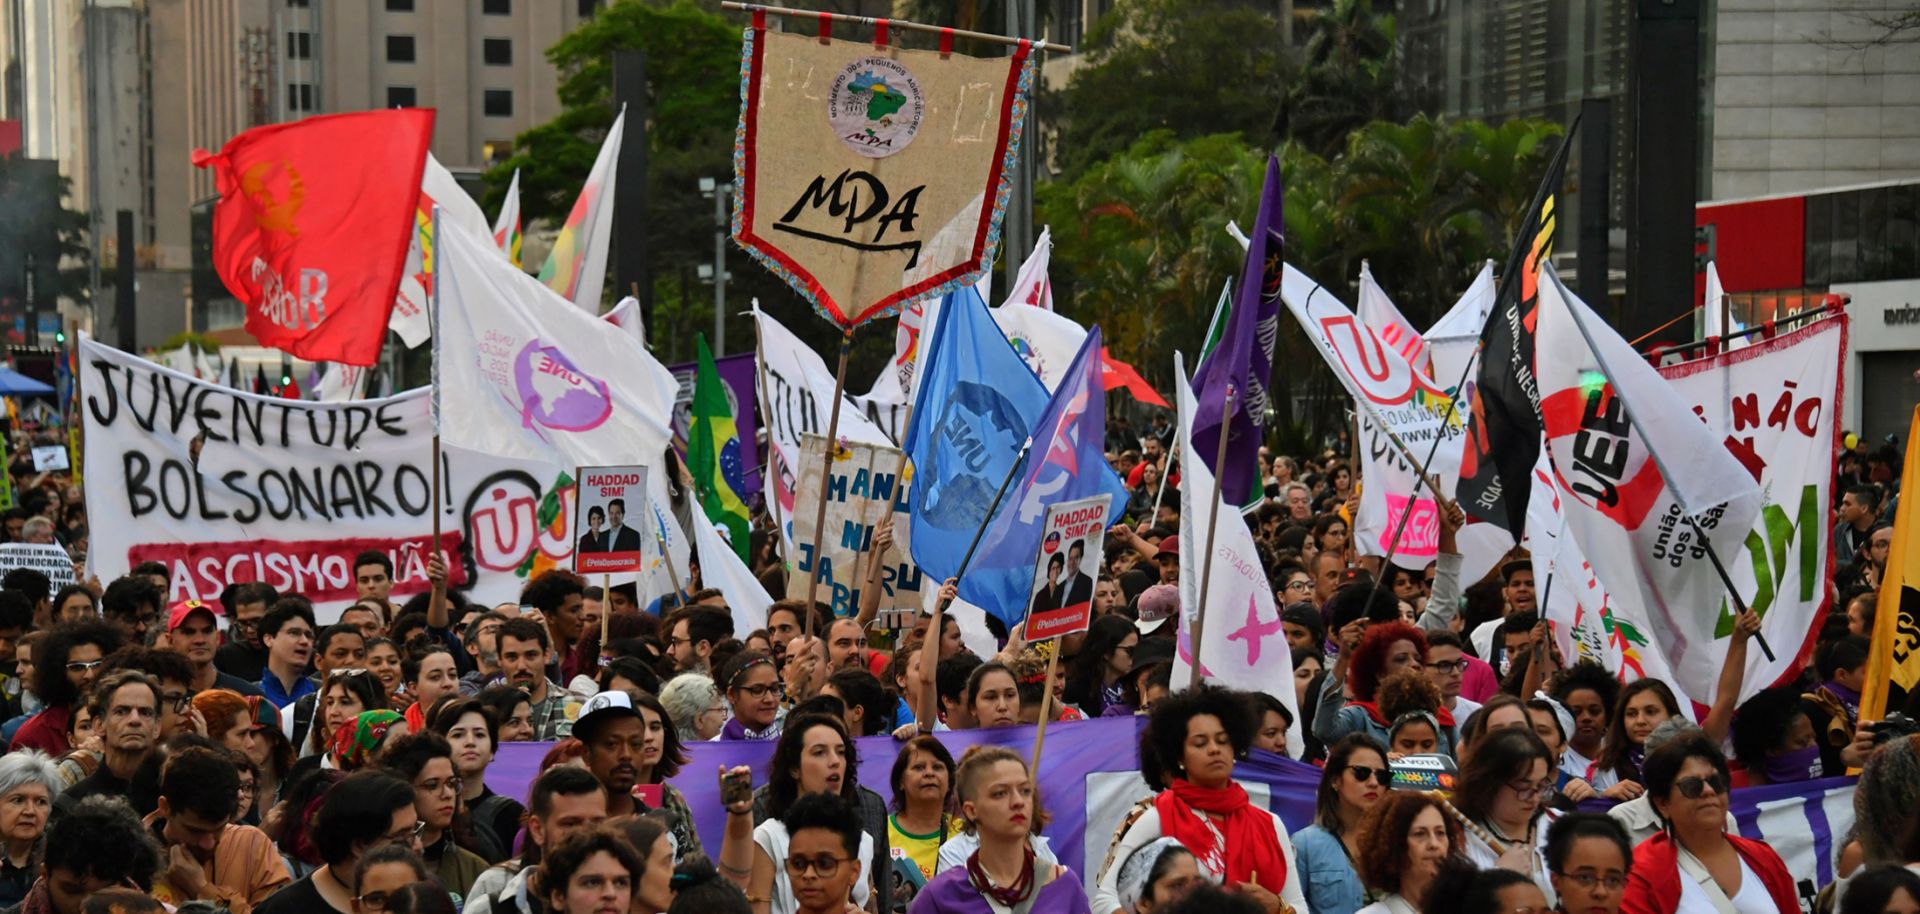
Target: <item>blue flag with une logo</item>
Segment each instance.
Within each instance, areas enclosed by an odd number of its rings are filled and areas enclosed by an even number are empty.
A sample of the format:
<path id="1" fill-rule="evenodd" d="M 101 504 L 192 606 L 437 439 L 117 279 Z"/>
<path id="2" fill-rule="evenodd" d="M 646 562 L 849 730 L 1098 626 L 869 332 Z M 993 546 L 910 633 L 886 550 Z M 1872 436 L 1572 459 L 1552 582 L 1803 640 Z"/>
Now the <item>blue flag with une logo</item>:
<path id="1" fill-rule="evenodd" d="M 939 581 L 954 576 L 977 529 L 987 526 L 960 586 L 960 598 L 981 607 L 1010 627 L 1025 617 L 1047 504 L 1109 493 L 1123 505 L 1127 490 L 1103 458 L 1105 415 L 1098 329 L 1091 333 L 1053 397 L 1009 344 L 976 292 L 969 287 L 948 295 L 939 311 L 929 348 L 922 358 L 921 378 L 905 449 L 915 464 L 912 557 L 924 572 Z M 1030 435 L 1033 449 L 989 522 L 986 512 Z"/>

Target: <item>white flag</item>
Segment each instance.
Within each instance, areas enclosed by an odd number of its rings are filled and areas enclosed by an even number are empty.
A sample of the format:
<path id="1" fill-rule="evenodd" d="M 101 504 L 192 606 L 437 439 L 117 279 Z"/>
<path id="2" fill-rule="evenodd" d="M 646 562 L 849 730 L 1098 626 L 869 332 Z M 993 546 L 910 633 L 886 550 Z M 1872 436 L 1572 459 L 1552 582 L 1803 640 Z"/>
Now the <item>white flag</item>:
<path id="1" fill-rule="evenodd" d="M 434 208 L 439 206 L 441 224 L 458 223 L 469 231 L 484 235 L 489 232 L 488 223 L 481 209 L 458 183 L 451 173 L 429 153 L 422 174 L 421 192 L 414 216 L 415 222 L 405 269 L 387 325 L 411 349 L 429 339 L 430 329 L 427 311 L 430 305 L 434 243 L 432 232 Z"/>
<path id="2" fill-rule="evenodd" d="M 736 632 L 750 632 L 766 625 L 766 610 L 774 601 L 742 561 L 723 535 L 724 531 L 707 519 L 703 512 L 695 510 L 692 517 L 694 544 L 701 561 L 702 587 L 720 589 L 733 616 Z"/>
<path id="3" fill-rule="evenodd" d="M 670 372 L 626 334 L 609 332 L 598 318 L 561 305 L 555 293 L 505 260 L 486 236 L 443 221 L 435 280 L 441 283 L 440 310 L 443 435 L 449 443 L 500 456 L 547 460 L 563 466 L 656 465 L 670 440 L 670 413 L 676 384 Z"/>
<path id="4" fill-rule="evenodd" d="M 1551 265 L 1541 267 L 1535 362 L 1540 384 L 1540 410 L 1567 530 L 1609 593 L 1640 606 L 1685 695 L 1707 704 L 1713 700 L 1725 638 L 1732 630 L 1731 605 L 1690 517 L 1695 519 L 1723 560 L 1737 554 L 1762 504 L 1755 479 L 1673 388 L 1633 348 L 1561 283 Z"/>
<path id="5" fill-rule="evenodd" d="M 643 317 L 638 299 L 632 296 L 622 297 L 613 309 L 601 316 L 603 320 L 625 330 L 637 340 L 643 348 L 648 348 Z"/>
<path id="6" fill-rule="evenodd" d="M 496 245 L 516 267 L 520 265 L 521 226 L 519 184 L 520 172 L 516 167 L 493 227 L 493 236 Z"/>
<path id="7" fill-rule="evenodd" d="M 1078 323 L 1051 310 L 1015 304 L 1009 304 L 990 309 L 990 314 L 1016 351 L 1040 379 L 1050 394 L 1058 387 L 1086 339 L 1089 332 Z"/>
<path id="8" fill-rule="evenodd" d="M 1492 309 L 1497 290 L 1492 261 L 1486 261 L 1477 275 L 1448 312 L 1433 324 L 1423 335 L 1431 365 L 1430 374 L 1441 385 L 1451 387 L 1460 384 L 1478 348 L 1478 343 Z"/>
<path id="9" fill-rule="evenodd" d="M 1004 305 L 1031 305 L 1050 311 L 1054 310 L 1052 291 L 1048 275 L 1051 247 L 1050 227 L 1043 227 L 1031 253 L 1024 262 L 1005 301 Z"/>
<path id="10" fill-rule="evenodd" d="M 1429 362 L 1426 357 L 1424 337 L 1393 303 L 1371 274 L 1369 262 L 1363 260 L 1360 270 L 1356 311 L 1361 321 L 1371 329 L 1380 342 L 1400 353 L 1403 359 L 1420 370 L 1431 374 Z"/>
<path id="11" fill-rule="evenodd" d="M 794 475 L 802 465 L 818 472 L 824 457 L 820 453 L 804 454 L 799 440 L 802 434 L 825 435 L 830 419 L 835 378 L 820 356 L 790 331 L 756 306 L 753 312 L 759 327 L 763 396 L 760 402 L 762 428 L 767 431 L 769 447 L 763 474 L 766 498 L 778 507 L 778 515 L 783 521 L 782 535 L 792 547 L 790 526 L 794 499 Z M 893 447 L 892 440 L 843 394 L 837 437 L 853 442 Z"/>
<path id="12" fill-rule="evenodd" d="M 586 180 L 539 273 L 539 278 L 553 290 L 590 314 L 598 314 L 610 245 L 615 185 L 625 112 L 624 105 L 604 140 Z"/>
<path id="13" fill-rule="evenodd" d="M 1206 680 L 1242 690 L 1266 692 L 1281 700 L 1294 722 L 1288 732 L 1289 756 L 1298 758 L 1304 750 L 1295 691 L 1290 684 L 1291 654 L 1260 554 L 1239 509 L 1213 498 L 1213 473 L 1193 451 L 1192 428 L 1196 406 L 1181 354 L 1175 353 L 1181 455 L 1180 588 L 1181 616 L 1173 678 L 1176 688 L 1185 686 L 1193 668 L 1191 631 L 1201 610 L 1199 594 L 1210 517 L 1217 517 L 1205 610 L 1208 616 L 1198 653 L 1201 673 Z"/>
<path id="14" fill-rule="evenodd" d="M 341 402 L 361 399 L 364 395 L 364 384 L 370 369 L 335 363 L 329 365 L 318 386 L 316 399 L 323 402 Z"/>
<path id="15" fill-rule="evenodd" d="M 638 519 L 642 537 L 642 569 L 636 576 L 637 599 L 641 607 L 646 607 L 653 600 L 673 592 L 675 578 L 685 587 L 691 572 L 689 539 L 677 521 L 664 472 L 649 472 L 647 482 L 648 503 L 646 517 Z"/>

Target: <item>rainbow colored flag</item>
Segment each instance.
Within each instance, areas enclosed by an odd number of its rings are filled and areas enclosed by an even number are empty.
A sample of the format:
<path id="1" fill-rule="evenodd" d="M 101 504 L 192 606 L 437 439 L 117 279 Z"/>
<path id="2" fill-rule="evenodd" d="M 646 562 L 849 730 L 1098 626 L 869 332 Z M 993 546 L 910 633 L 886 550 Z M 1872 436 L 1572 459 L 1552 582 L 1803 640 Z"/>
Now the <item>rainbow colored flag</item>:
<path id="1" fill-rule="evenodd" d="M 581 191 L 538 274 L 540 281 L 590 314 L 599 314 L 610 243 L 617 161 L 619 157 L 625 114 L 624 107 L 611 126 Z"/>
<path id="2" fill-rule="evenodd" d="M 750 522 L 747 509 L 738 492 L 745 491 L 742 448 L 725 384 L 721 379 L 704 335 L 697 334 L 697 365 L 688 432 L 687 463 L 700 504 L 708 519 L 726 529 L 734 551 L 745 561 L 749 553 Z"/>

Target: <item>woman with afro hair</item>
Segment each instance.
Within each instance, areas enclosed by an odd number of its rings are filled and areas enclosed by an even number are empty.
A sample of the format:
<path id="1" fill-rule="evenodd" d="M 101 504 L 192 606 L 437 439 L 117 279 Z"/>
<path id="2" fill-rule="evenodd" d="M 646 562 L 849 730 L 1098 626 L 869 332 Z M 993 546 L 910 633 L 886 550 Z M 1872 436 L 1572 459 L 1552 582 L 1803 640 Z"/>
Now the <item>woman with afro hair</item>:
<path id="1" fill-rule="evenodd" d="M 1317 711 L 1313 719 L 1313 733 L 1323 744 L 1331 745 L 1350 733 L 1364 733 L 1384 745 L 1389 745 L 1389 731 L 1392 721 L 1383 714 L 1377 702 L 1379 685 L 1388 675 L 1408 669 L 1421 670 L 1427 649 L 1426 638 L 1420 629 L 1403 622 L 1376 622 L 1367 627 L 1357 646 L 1346 646 L 1322 687 Z M 1450 731 L 1454 725 L 1451 714 L 1443 708 L 1437 714 L 1443 727 Z M 1348 700 L 1342 694 L 1342 681 L 1351 687 L 1352 698 Z"/>
<path id="2" fill-rule="evenodd" d="M 1118 892 L 1119 866 L 1142 847 L 1164 837 L 1174 838 L 1194 856 L 1202 874 L 1257 903 L 1267 913 L 1307 910 L 1300 870 L 1284 823 L 1266 809 L 1251 802 L 1245 790 L 1232 780 L 1234 761 L 1247 756 L 1256 726 L 1244 697 L 1229 690 L 1204 686 L 1172 695 L 1155 705 L 1142 738 L 1142 753 L 1152 755 L 1154 769 L 1166 787 L 1155 798 L 1152 806 L 1127 827 L 1103 866 L 1091 909 L 1097 914 L 1119 914 L 1123 909 Z"/>

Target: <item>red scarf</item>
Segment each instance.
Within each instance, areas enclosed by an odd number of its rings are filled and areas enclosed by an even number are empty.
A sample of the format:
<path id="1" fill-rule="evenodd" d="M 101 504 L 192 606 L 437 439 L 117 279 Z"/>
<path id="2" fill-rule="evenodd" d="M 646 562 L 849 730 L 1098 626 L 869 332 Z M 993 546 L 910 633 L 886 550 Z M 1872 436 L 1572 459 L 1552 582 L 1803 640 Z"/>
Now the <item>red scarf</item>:
<path id="1" fill-rule="evenodd" d="M 1289 876 L 1271 813 L 1252 805 L 1244 788 L 1230 781 L 1224 788 L 1205 788 L 1179 778 L 1172 778 L 1168 789 L 1160 793 L 1155 801 L 1163 836 L 1175 838 L 1213 872 L 1223 874 L 1228 883 L 1254 882 L 1280 896 Z M 1217 828 L 1225 840 L 1225 848 L 1217 847 L 1214 829 L 1209 827 L 1204 812 L 1226 817 Z"/>
<path id="2" fill-rule="evenodd" d="M 1386 719 L 1380 711 L 1376 702 L 1369 701 L 1351 700 L 1348 705 L 1363 709 L 1372 721 L 1382 727 L 1391 727 L 1392 722 Z M 1442 707 L 1435 712 L 1435 717 L 1443 727 L 1452 728 L 1457 724 L 1449 709 Z"/>

